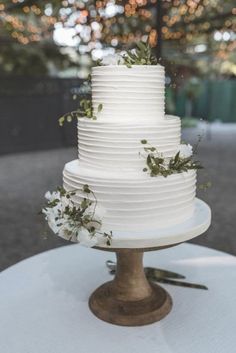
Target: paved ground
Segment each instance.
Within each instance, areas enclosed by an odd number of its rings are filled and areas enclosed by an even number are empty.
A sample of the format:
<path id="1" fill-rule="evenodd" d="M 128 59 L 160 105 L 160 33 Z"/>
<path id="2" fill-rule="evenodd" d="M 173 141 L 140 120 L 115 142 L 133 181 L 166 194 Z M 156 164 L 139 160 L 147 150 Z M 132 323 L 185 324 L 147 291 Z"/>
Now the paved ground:
<path id="1" fill-rule="evenodd" d="M 6 156 L 0 157 L 0 198 L 1 202 L 0 211 L 0 266 L 1 270 L 25 258 L 48 249 L 67 244 L 68 243 L 51 234 L 45 237 L 45 233 L 48 229 L 42 218 L 38 213 L 44 201 L 44 196 L 45 191 L 54 189 L 56 185 L 61 185 L 61 172 L 65 162 L 76 158 L 76 149 L 63 149 Z M 209 127 L 199 150 L 199 158 L 207 168 L 201 173 L 200 182 L 212 181 L 213 186 L 205 192 L 198 192 L 199 196 L 210 204 L 213 210 L 213 222 L 209 231 L 204 235 L 194 240 L 194 242 L 225 251 L 236 255 L 236 145 L 236 124 L 234 125 L 216 125 Z M 194 142 L 198 133 L 202 131 L 202 127 L 198 129 L 186 129 L 183 136 L 184 140 Z"/>

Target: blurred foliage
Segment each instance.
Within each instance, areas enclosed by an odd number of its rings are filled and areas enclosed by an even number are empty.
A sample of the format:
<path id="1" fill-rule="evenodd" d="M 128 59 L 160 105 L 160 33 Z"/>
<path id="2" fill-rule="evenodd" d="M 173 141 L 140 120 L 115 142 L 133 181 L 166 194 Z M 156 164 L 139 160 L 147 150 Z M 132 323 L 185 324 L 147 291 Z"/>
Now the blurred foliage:
<path id="1" fill-rule="evenodd" d="M 185 110 L 185 116 L 192 116 L 193 112 L 193 105 L 196 100 L 201 94 L 203 89 L 202 86 L 201 80 L 200 80 L 196 77 L 190 77 L 192 78 L 188 79 L 184 85 L 183 89 L 183 93 L 184 93 L 186 97 Z"/>
<path id="2" fill-rule="evenodd" d="M 36 55 L 37 59 L 31 72 L 35 72 L 37 61 L 39 66 L 39 71 L 44 70 L 47 53 L 39 55 L 35 49 L 35 54 L 32 53 L 32 46 L 43 52 L 47 50 L 43 43 L 48 42 L 52 48 L 56 46 L 53 37 L 54 29 L 58 32 L 59 47 L 60 51 L 54 51 L 54 61 L 58 64 L 58 58 L 63 61 L 62 56 L 66 54 L 72 65 L 76 64 L 85 65 L 85 58 L 99 59 L 103 55 L 102 50 L 109 53 L 115 50 L 131 48 L 137 42 L 148 37 L 151 46 L 155 47 L 157 43 L 162 44 L 162 56 L 179 74 L 180 68 L 187 67 L 189 71 L 204 75 L 213 74 L 236 75 L 236 5 L 235 0 L 172 0 L 83 0 L 51 0 L 46 2 L 37 0 L 0 0 L 0 39 L 3 44 L 9 46 L 8 58 L 6 53 L 1 58 L 4 67 L 8 67 L 6 63 L 14 58 L 15 47 L 11 42 L 18 43 L 26 48 L 21 53 L 28 60 L 31 55 Z M 60 33 L 61 28 L 67 29 L 73 51 L 68 51 Z M 21 68 L 25 73 L 25 63 Z M 87 59 L 87 66 L 92 62 Z M 157 18 L 161 19 L 157 24 Z M 9 54 L 12 48 L 12 56 Z"/>
<path id="3" fill-rule="evenodd" d="M 196 77 L 192 77 L 185 83 L 184 88 L 184 93 L 185 93 L 187 98 L 191 100 L 193 100 L 197 98 L 201 93 L 202 92 L 202 88 L 201 81 Z"/>
<path id="4" fill-rule="evenodd" d="M 59 48 L 55 45 L 48 45 L 41 46 L 40 44 L 36 44 L 32 43 L 26 46 L 20 44 L 15 42 L 12 42 L 1 46 L 0 57 L 0 74 L 9 73 L 13 73 L 17 75 L 48 75 L 49 69 L 53 75 L 59 69 L 63 69 L 67 68 L 71 66 L 71 62 L 67 56 L 61 54 Z"/>
<path id="5" fill-rule="evenodd" d="M 199 121 L 200 120 L 192 117 L 185 117 L 181 119 L 181 127 L 184 128 L 193 128 L 197 127 Z"/>

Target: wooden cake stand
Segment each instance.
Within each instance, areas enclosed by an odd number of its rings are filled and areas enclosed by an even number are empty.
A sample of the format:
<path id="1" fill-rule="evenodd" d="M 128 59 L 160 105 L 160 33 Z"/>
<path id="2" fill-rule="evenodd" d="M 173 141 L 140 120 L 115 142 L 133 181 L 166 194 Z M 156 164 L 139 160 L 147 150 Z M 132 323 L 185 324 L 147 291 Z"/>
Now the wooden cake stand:
<path id="1" fill-rule="evenodd" d="M 148 281 L 145 274 L 143 266 L 143 258 L 144 252 L 165 249 L 176 245 L 193 238 L 205 232 L 211 224 L 211 212 L 209 206 L 201 200 L 196 199 L 195 211 L 191 219 L 179 225 L 156 230 L 147 234 L 145 238 L 141 233 L 135 235 L 135 239 L 129 238 L 126 233 L 114 234 L 111 247 L 103 246 L 96 247 L 96 249 L 116 252 L 117 264 L 115 279 L 102 285 L 94 291 L 89 300 L 89 306 L 92 312 L 100 319 L 113 324 L 125 326 L 139 326 L 153 323 L 162 319 L 169 313 L 172 307 L 172 300 L 167 291 L 158 285 Z"/>

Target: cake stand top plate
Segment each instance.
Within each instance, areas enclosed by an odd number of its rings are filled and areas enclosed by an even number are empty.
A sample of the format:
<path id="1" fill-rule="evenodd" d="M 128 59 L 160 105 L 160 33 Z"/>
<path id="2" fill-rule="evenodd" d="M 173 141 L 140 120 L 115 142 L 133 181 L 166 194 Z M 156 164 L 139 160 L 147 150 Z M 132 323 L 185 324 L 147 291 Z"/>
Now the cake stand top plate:
<path id="1" fill-rule="evenodd" d="M 111 246 L 101 245 L 100 244 L 98 248 L 102 250 L 109 250 L 111 251 L 117 249 L 144 249 L 159 248 L 166 247 L 181 243 L 194 238 L 200 235 L 206 231 L 209 227 L 211 223 L 211 210 L 209 206 L 203 201 L 197 198 L 196 197 L 195 204 L 195 209 L 193 214 L 191 218 L 186 221 L 176 225 L 147 231 L 148 232 L 122 232 L 114 231 Z"/>

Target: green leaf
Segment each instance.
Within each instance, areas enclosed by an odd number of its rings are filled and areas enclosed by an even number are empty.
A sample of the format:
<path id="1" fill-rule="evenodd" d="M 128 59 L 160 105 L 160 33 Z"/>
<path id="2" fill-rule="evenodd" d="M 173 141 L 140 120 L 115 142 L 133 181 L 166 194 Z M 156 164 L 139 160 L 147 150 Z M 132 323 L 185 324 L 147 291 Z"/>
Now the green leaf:
<path id="1" fill-rule="evenodd" d="M 102 66 L 102 59 L 98 59 L 96 62 L 96 66 Z"/>
<path id="2" fill-rule="evenodd" d="M 83 187 L 83 192 L 88 193 L 92 192 L 91 191 L 89 188 L 89 187 L 86 183 Z"/>
<path id="3" fill-rule="evenodd" d="M 155 163 L 159 165 L 159 164 L 163 164 L 164 163 L 164 159 L 159 157 L 154 157 L 154 159 Z"/>
<path id="4" fill-rule="evenodd" d="M 180 157 L 180 151 L 175 155 L 174 162 L 175 163 L 177 163 Z"/>
<path id="5" fill-rule="evenodd" d="M 147 160 L 147 164 L 149 167 L 152 166 L 152 160 L 150 155 L 148 155 L 147 158 L 146 162 Z"/>
<path id="6" fill-rule="evenodd" d="M 151 146 L 152 147 L 144 147 L 144 149 L 148 154 L 146 160 L 147 167 L 143 168 L 143 172 L 150 171 L 150 176 L 152 177 L 160 175 L 164 177 L 177 173 L 187 172 L 190 170 L 194 170 L 203 169 L 203 167 L 199 161 L 194 161 L 193 156 L 184 158 L 180 158 L 180 151 L 173 157 L 165 159 L 158 152 L 156 148 Z M 141 143 L 146 144 L 149 142 L 146 140 L 141 140 Z"/>
<path id="7" fill-rule="evenodd" d="M 99 104 L 98 107 L 97 112 L 98 110 L 98 113 L 102 111 L 103 107 L 103 104 Z"/>
<path id="8" fill-rule="evenodd" d="M 81 207 L 82 209 L 86 209 L 88 206 L 87 198 L 86 200 L 85 197 L 81 203 Z"/>
<path id="9" fill-rule="evenodd" d="M 147 48 L 148 45 L 145 43 L 141 41 L 137 43 L 137 47 L 143 52 L 145 52 Z"/>
<path id="10" fill-rule="evenodd" d="M 63 116 L 59 118 L 58 121 L 60 126 L 64 126 L 63 125 L 65 121 L 65 117 Z"/>
<path id="11" fill-rule="evenodd" d="M 130 50 L 123 56 L 124 64 L 128 67 L 132 67 L 132 65 L 157 65 L 157 59 L 152 53 L 152 52 L 151 48 L 149 44 L 141 41 L 142 42 L 137 43 L 137 47 L 135 52 L 130 51 Z"/>

